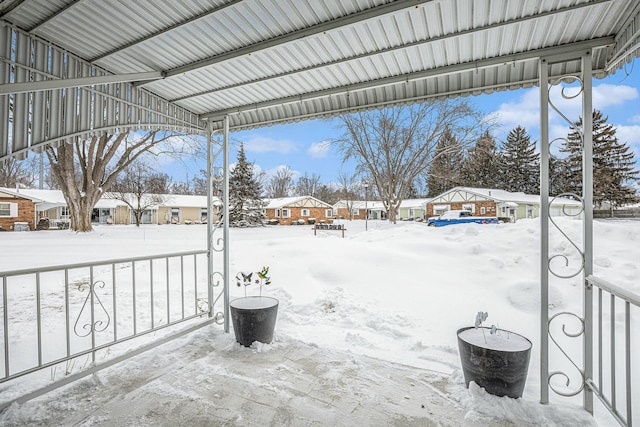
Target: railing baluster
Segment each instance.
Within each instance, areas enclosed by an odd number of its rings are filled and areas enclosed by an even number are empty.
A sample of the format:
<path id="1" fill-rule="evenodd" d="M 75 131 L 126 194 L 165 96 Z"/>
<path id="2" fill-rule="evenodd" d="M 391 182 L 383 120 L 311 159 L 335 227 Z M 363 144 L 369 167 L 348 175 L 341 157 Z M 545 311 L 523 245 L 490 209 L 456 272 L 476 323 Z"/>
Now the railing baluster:
<path id="1" fill-rule="evenodd" d="M 602 341 L 603 333 L 603 310 L 602 306 L 603 300 L 603 290 L 598 287 L 598 387 L 602 390 L 603 378 L 603 365 L 602 361 L 603 347 Z"/>
<path id="2" fill-rule="evenodd" d="M 117 323 L 117 316 L 116 285 L 116 264 L 112 262 L 112 289 L 113 309 L 112 307 L 113 313 L 113 318 L 114 320 L 113 325 L 114 341 L 117 341 L 118 337 L 117 330 L 118 321 Z"/>
<path id="3" fill-rule="evenodd" d="M 136 306 L 137 308 L 136 295 L 136 280 L 135 265 L 135 261 L 132 261 L 132 280 L 133 314 L 133 325 L 134 335 L 137 334 L 137 311 Z"/>
<path id="4" fill-rule="evenodd" d="M 610 329 L 611 337 L 610 341 L 611 349 L 610 353 L 611 361 L 611 370 L 610 374 L 611 378 L 611 405 L 615 412 L 616 408 L 616 389 L 615 366 L 615 303 L 615 296 L 611 294 L 610 301 Z"/>
<path id="5" fill-rule="evenodd" d="M 194 308 L 196 315 L 198 312 L 198 303 L 197 274 L 197 257 L 195 253 L 194 255 Z"/>
<path id="6" fill-rule="evenodd" d="M 184 257 L 180 255 L 180 263 L 181 283 L 181 303 L 182 315 L 182 319 L 184 319 L 185 315 L 185 311 L 184 290 Z"/>
<path id="7" fill-rule="evenodd" d="M 632 395 L 631 384 L 632 380 L 631 359 L 631 325 L 630 306 L 630 302 L 626 301 L 625 304 L 625 345 L 626 351 L 625 355 L 626 363 L 626 392 L 627 426 L 633 426 L 632 415 Z"/>
<path id="8" fill-rule="evenodd" d="M 65 301 L 65 310 L 66 316 L 65 314 L 66 320 L 65 318 L 66 326 L 66 343 L 67 357 L 70 357 L 71 353 L 71 338 L 70 331 L 71 333 L 70 318 L 71 314 L 69 304 L 69 273 L 68 269 L 64 269 L 64 279 Z"/>
<path id="9" fill-rule="evenodd" d="M 171 323 L 170 322 L 170 292 L 169 271 L 169 258 L 167 255 L 166 260 L 166 286 L 167 298 L 166 302 L 167 306 L 167 324 Z"/>
<path id="10" fill-rule="evenodd" d="M 94 283 L 94 274 L 93 267 L 90 267 L 90 281 L 89 285 L 90 299 L 90 317 L 91 323 L 90 327 L 91 335 L 92 360 L 94 363 L 96 359 L 96 354 L 95 350 L 96 346 L 95 327 L 95 318 Z"/>
<path id="11" fill-rule="evenodd" d="M 149 260 L 150 280 L 150 301 L 151 323 L 151 329 L 153 329 L 155 325 L 154 318 L 154 301 L 153 282 L 154 284 L 153 277 L 153 260 L 151 259 Z"/>
<path id="12" fill-rule="evenodd" d="M 4 378 L 7 378 L 10 374 L 9 367 L 10 369 L 9 360 L 9 349 L 8 326 L 8 308 L 7 285 L 7 277 L 3 275 L 3 322 L 4 328 L 3 332 L 4 336 L 4 370 L 5 368 Z"/>
<path id="13" fill-rule="evenodd" d="M 37 314 L 36 312 L 37 324 L 37 337 L 38 359 L 38 366 L 42 366 L 42 330 L 41 307 L 41 301 L 40 278 L 40 274 L 38 271 L 36 274 L 36 306 Z"/>

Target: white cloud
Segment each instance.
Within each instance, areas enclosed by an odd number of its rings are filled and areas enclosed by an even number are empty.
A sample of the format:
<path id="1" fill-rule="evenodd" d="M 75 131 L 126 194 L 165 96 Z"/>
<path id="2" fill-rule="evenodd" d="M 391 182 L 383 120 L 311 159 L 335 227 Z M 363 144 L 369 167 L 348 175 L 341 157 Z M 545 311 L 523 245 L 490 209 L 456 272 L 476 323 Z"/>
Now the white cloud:
<path id="1" fill-rule="evenodd" d="M 616 129 L 616 135 L 619 141 L 628 145 L 633 149 L 637 157 L 640 152 L 640 125 L 634 125 L 630 126 L 622 125 L 613 125 Z"/>
<path id="2" fill-rule="evenodd" d="M 501 127 L 500 131 L 505 134 L 518 125 L 524 126 L 528 130 L 532 128 L 538 129 L 540 121 L 540 101 L 538 88 L 533 88 L 526 91 L 513 102 L 503 103 L 496 112 L 497 117 Z M 593 87 L 593 109 L 604 110 L 608 107 L 620 105 L 638 98 L 638 90 L 632 86 L 622 85 L 601 84 Z M 578 92 L 578 87 L 576 83 L 566 86 L 563 96 L 560 86 L 554 86 L 550 92 L 550 99 L 559 111 L 570 120 L 575 121 L 582 115 L 582 96 L 573 97 Z M 552 109 L 550 109 L 549 116 L 551 138 L 563 135 L 559 133 L 554 133 L 553 129 L 561 127 L 567 128 L 568 124 L 565 119 Z M 636 115 L 631 121 L 640 123 L 640 115 Z"/>
<path id="3" fill-rule="evenodd" d="M 628 101 L 638 98 L 638 90 L 632 86 L 622 85 L 601 84 L 593 88 L 593 104 L 595 109 L 604 110 L 607 106 L 620 105 Z"/>
<path id="4" fill-rule="evenodd" d="M 638 115 L 636 115 L 630 118 L 629 121 L 631 123 L 640 123 L 640 114 Z"/>
<path id="5" fill-rule="evenodd" d="M 330 147 L 330 141 L 322 141 L 320 142 L 312 143 L 310 147 L 307 149 L 307 153 L 313 158 L 324 158 L 326 157 Z"/>
<path id="6" fill-rule="evenodd" d="M 292 141 L 285 139 L 276 139 L 259 136 L 255 136 L 245 141 L 244 144 L 245 151 L 249 152 L 260 153 L 274 152 L 282 154 L 286 154 L 297 151 L 296 144 Z"/>

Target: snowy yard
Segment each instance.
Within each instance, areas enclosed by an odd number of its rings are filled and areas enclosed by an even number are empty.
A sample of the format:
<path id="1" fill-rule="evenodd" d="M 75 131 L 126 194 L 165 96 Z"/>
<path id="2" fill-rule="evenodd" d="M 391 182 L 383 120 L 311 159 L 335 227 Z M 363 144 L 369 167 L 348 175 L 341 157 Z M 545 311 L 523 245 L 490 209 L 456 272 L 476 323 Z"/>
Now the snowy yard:
<path id="1" fill-rule="evenodd" d="M 233 334 L 224 334 L 220 326 L 212 325 L 143 356 L 122 363 L 68 387 L 22 405 L 15 405 L 0 415 L 1 425 L 44 424 L 49 420 L 77 425 L 153 425 L 150 413 L 157 410 L 144 398 L 170 405 L 183 398 L 191 412 L 178 419 L 196 421 L 199 411 L 229 425 L 260 425 L 271 422 L 287 425 L 349 425 L 348 419 L 336 418 L 336 411 L 350 412 L 359 424 L 383 425 L 383 421 L 422 425 L 428 419 L 454 426 L 459 420 L 434 404 L 439 399 L 459 411 L 467 424 L 519 425 L 525 419 L 533 425 L 584 425 L 592 420 L 576 406 L 581 400 L 560 398 L 552 393 L 552 406 L 539 405 L 540 327 L 539 314 L 540 241 L 539 220 L 521 220 L 515 224 L 482 225 L 468 224 L 433 229 L 422 223 L 370 221 L 366 232 L 363 221 L 348 222 L 345 238 L 332 231 L 313 233 L 310 226 L 272 226 L 261 229 L 231 229 L 231 273 L 259 270 L 263 265 L 269 266 L 273 284 L 262 292 L 280 300 L 275 343 L 246 349 L 234 342 Z M 202 249 L 206 247 L 206 225 L 177 225 L 173 226 L 96 226 L 95 231 L 86 235 L 65 231 L 49 231 L 0 234 L 0 271 Z M 517 401 L 491 396 L 476 388 L 465 389 L 457 349 L 456 330 L 473 324 L 477 311 L 488 311 L 488 323 L 525 335 L 534 343 L 524 397 Z M 594 273 L 640 294 L 639 267 L 640 221 L 595 221 Z M 581 279 L 551 280 L 550 302 L 551 311 L 582 312 Z M 315 402 L 324 402 L 334 394 L 345 394 L 365 406 L 367 401 L 388 417 L 368 418 L 353 408 L 330 404 L 335 410 L 323 412 L 323 408 L 293 397 L 304 388 L 321 395 Z M 257 397 L 246 398 L 257 405 L 238 404 L 238 395 L 224 388 L 241 377 L 245 386 L 262 388 L 264 401 Z M 551 252 L 565 254 L 574 265 L 578 256 L 552 226 Z M 559 223 L 573 239 L 581 240 L 581 221 L 566 219 Z M 254 406 L 285 406 L 288 419 L 262 414 Z M 139 399 L 128 418 L 112 400 Z M 571 370 L 558 352 L 552 348 L 551 369 Z M 219 411 L 204 410 L 193 402 L 219 400 Z M 14 392 L 20 385 L 0 384 L 0 392 Z M 242 290 L 232 286 L 231 298 L 243 295 Z M 607 425 L 602 413 L 596 414 L 599 423 Z M 640 320 L 632 316 L 636 332 Z M 133 378 L 142 377 L 141 384 L 134 384 Z M 216 384 L 215 375 L 227 380 Z M 569 343 L 574 353 L 579 343 Z M 253 368 L 254 384 L 249 380 Z"/>

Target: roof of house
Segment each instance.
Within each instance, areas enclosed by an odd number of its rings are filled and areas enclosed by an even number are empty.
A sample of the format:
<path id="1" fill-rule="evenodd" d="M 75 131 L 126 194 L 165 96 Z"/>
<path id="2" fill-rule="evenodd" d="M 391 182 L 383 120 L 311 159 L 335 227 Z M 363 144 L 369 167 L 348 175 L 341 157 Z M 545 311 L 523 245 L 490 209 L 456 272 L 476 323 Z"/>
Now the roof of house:
<path id="1" fill-rule="evenodd" d="M 370 200 L 365 201 L 359 200 L 340 200 L 333 205 L 334 209 L 351 207 L 351 209 L 358 209 L 379 210 L 386 210 L 382 201 Z"/>
<path id="2" fill-rule="evenodd" d="M 272 198 L 267 198 L 263 200 L 266 204 L 265 209 L 272 209 L 292 207 L 312 207 L 333 208 L 331 205 L 316 198 L 311 196 L 293 196 L 295 197 Z"/>
<path id="3" fill-rule="evenodd" d="M 43 203 L 38 210 L 46 210 L 60 206 L 66 206 L 67 204 L 62 191 L 58 190 L 24 189 L 19 190 L 0 187 L 0 192 L 6 193 L 11 195 L 24 197 L 32 200 L 37 203 Z M 195 195 L 163 194 L 158 196 L 163 198 L 165 202 L 159 204 L 161 206 L 186 208 L 190 207 L 199 208 L 207 208 L 207 196 Z M 113 208 L 126 205 L 123 201 L 117 199 L 107 192 L 103 196 L 96 204 L 95 208 Z M 159 205 L 157 204 L 151 208 L 157 209 Z"/>
<path id="4" fill-rule="evenodd" d="M 432 199 L 430 203 L 440 203 L 439 199 L 452 193 L 461 193 L 465 192 L 479 196 L 485 199 L 491 199 L 498 203 L 536 204 L 540 204 L 540 195 L 534 195 L 521 192 L 511 192 L 499 189 L 492 189 L 465 187 L 455 187 Z M 550 201 L 552 205 L 568 205 L 581 206 L 582 202 L 564 197 L 550 197 Z"/>

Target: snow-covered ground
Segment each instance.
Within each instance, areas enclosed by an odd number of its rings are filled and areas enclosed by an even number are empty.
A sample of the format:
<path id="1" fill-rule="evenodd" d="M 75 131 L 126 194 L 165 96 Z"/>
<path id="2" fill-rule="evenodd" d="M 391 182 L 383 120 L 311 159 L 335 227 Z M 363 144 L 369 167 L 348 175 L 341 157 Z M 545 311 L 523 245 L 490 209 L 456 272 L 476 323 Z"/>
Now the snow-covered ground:
<path id="1" fill-rule="evenodd" d="M 74 409 L 99 412 L 99 397 L 88 398 L 93 404 L 84 404 L 89 389 L 107 387 L 112 398 L 130 396 L 132 385 L 124 384 L 119 388 L 115 379 L 141 375 L 155 380 L 154 367 L 168 361 L 174 380 L 152 389 L 154 396 L 174 396 L 174 400 L 224 399 L 224 390 L 195 398 L 182 389 L 190 383 L 202 391 L 207 368 L 216 371 L 238 366 L 238 358 L 259 369 L 263 361 L 270 370 L 255 381 L 275 396 L 272 405 L 283 405 L 281 386 L 289 390 L 297 389 L 292 375 L 287 370 L 305 371 L 300 365 L 293 367 L 284 362 L 312 357 L 322 369 L 304 381 L 318 380 L 327 394 L 331 388 L 354 396 L 362 386 L 402 402 L 412 396 L 399 395 L 398 383 L 390 379 L 387 386 L 371 377 L 375 373 L 391 378 L 393 372 L 415 372 L 419 378 L 410 382 L 416 391 L 423 382 L 435 399 L 443 399 L 462 412 L 465 422 L 481 424 L 489 422 L 518 425 L 525 419 L 531 425 L 584 425 L 592 420 L 577 408 L 581 400 L 560 398 L 552 393 L 552 405 L 539 405 L 540 327 L 540 221 L 522 220 L 514 224 L 483 225 L 467 224 L 433 229 L 422 223 L 370 221 L 366 232 L 364 221 L 345 221 L 347 231 L 344 240 L 337 231 L 323 231 L 314 236 L 310 226 L 281 226 L 231 230 L 231 272 L 256 271 L 268 265 L 273 284 L 262 292 L 280 300 L 275 343 L 245 350 L 215 324 L 155 351 L 150 362 L 126 361 L 84 381 L 86 386 L 76 385 L 22 405 L 14 405 L 0 415 L 0 424 L 46 424 L 49 418 L 80 425 L 132 425 L 122 413 L 71 420 L 59 414 Z M 202 225 L 176 225 L 168 226 L 96 226 L 95 231 L 87 234 L 51 230 L 38 232 L 0 234 L 0 271 L 60 264 L 205 249 L 206 227 Z M 517 401 L 491 396 L 476 388 L 465 389 L 457 349 L 456 330 L 473 324 L 477 311 L 488 311 L 488 322 L 528 337 L 534 344 L 524 397 Z M 640 295 L 639 267 L 640 221 L 594 221 L 595 273 Z M 569 280 L 552 279 L 549 304 L 553 312 L 582 312 L 581 276 Z M 568 256 L 569 266 L 559 261 L 555 268 L 568 271 L 580 262 L 571 244 L 552 227 L 551 251 Z M 288 408 L 294 414 L 287 425 L 306 420 L 328 425 L 349 425 L 348 420 L 336 421 L 335 412 L 318 410 L 308 417 L 296 418 L 305 405 L 299 403 Z M 213 414 L 233 425 L 261 425 L 244 404 L 238 406 L 231 415 Z M 558 222 L 567 235 L 580 242 L 582 222 L 564 218 Z M 576 378 L 559 352 L 552 348 L 551 370 L 561 369 Z M 432 418 L 453 426 L 456 420 L 434 410 Z M 408 419 L 421 419 L 401 404 L 388 411 L 404 412 Z M 599 410 L 595 419 L 604 426 L 608 420 Z M 568 342 L 572 354 L 579 350 L 579 342 Z M 244 293 L 232 285 L 231 298 Z M 270 382 L 274 369 L 282 374 Z M 633 320 L 637 332 L 639 320 L 635 312 Z M 354 376 L 364 383 L 352 383 Z M 353 417 L 362 424 L 366 418 Z"/>

